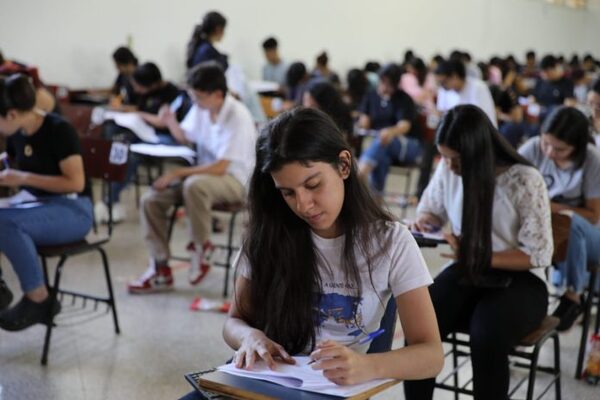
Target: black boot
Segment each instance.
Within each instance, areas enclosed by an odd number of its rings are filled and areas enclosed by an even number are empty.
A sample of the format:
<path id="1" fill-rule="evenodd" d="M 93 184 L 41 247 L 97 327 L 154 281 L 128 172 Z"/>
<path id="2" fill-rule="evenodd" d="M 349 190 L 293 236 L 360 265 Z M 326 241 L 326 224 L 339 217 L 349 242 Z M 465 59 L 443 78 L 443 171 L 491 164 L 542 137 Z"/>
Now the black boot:
<path id="1" fill-rule="evenodd" d="M 11 303 L 13 299 L 13 295 L 3 279 L 0 276 L 0 311 L 2 311 L 6 309 Z"/>
<path id="2" fill-rule="evenodd" d="M 9 331 L 19 331 L 27 328 L 37 323 L 48 323 L 51 310 L 53 316 L 59 313 L 61 308 L 60 303 L 56 301 L 52 302 L 50 297 L 40 303 L 34 302 L 24 295 L 21 300 L 12 308 L 0 313 L 0 328 Z"/>

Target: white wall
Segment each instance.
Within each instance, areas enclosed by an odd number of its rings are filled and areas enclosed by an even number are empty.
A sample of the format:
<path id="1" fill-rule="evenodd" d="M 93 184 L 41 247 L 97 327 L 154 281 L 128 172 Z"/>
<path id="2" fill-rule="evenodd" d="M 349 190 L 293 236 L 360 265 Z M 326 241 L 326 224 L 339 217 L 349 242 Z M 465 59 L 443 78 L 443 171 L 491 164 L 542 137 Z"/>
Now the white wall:
<path id="1" fill-rule="evenodd" d="M 273 34 L 280 40 L 281 52 L 287 61 L 301 60 L 311 67 L 316 54 L 324 49 L 328 50 L 332 67 L 344 74 L 350 67 L 361 65 L 368 59 L 399 60 L 408 46 L 426 57 L 458 47 L 469 50 L 476 58 L 511 52 L 522 58 L 526 49 L 535 48 L 540 53 L 547 51 L 560 52 L 569 56 L 574 52 L 592 52 L 600 58 L 600 2 L 592 0 L 588 10 L 576 10 L 548 5 L 542 0 L 298 0 L 294 1 L 280 0 L 166 0 L 0 0 L 0 46 L 5 56 L 38 65 L 43 80 L 49 83 L 63 83 L 73 87 L 108 86 L 115 74 L 110 56 L 113 50 L 131 35 L 134 50 L 141 62 L 151 60 L 157 62 L 166 77 L 181 82 L 184 72 L 185 46 L 193 27 L 207 10 L 217 9 L 226 15 L 228 23 L 225 39 L 219 47 L 230 56 L 230 61 L 241 65 L 249 77 L 257 79 L 263 60 L 260 45 L 265 36 Z"/>

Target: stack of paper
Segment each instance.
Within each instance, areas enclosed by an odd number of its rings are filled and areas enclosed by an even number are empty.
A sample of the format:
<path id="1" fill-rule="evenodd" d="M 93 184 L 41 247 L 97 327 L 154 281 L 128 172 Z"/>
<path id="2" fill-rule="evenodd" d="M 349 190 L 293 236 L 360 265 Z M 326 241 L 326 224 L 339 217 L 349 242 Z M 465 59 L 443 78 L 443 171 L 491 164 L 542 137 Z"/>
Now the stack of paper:
<path id="1" fill-rule="evenodd" d="M 256 363 L 252 370 L 238 369 L 232 364 L 227 364 L 218 368 L 219 370 L 233 375 L 267 381 L 295 389 L 342 397 L 349 397 L 361 393 L 385 383 L 393 380 L 389 379 L 380 379 L 354 385 L 338 385 L 325 378 L 321 370 L 313 370 L 310 365 L 307 365 L 310 360 L 309 357 L 294 357 L 296 361 L 296 365 L 291 365 L 279 362 L 275 370 L 270 370 L 264 362 L 260 361 Z"/>

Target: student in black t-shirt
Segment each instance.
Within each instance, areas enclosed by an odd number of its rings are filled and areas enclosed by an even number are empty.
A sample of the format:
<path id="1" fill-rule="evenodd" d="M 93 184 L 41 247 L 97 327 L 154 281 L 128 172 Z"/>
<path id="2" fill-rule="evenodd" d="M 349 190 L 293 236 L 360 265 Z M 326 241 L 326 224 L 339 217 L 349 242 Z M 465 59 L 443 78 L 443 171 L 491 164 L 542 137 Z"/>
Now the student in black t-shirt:
<path id="1" fill-rule="evenodd" d="M 119 73 L 111 90 L 111 94 L 120 98 L 117 102 L 123 105 L 132 105 L 136 104 L 138 100 L 131 81 L 133 74 L 138 65 L 138 60 L 130 49 L 126 47 L 119 47 L 114 51 L 112 56 L 116 67 Z"/>
<path id="2" fill-rule="evenodd" d="M 371 187 L 378 196 L 383 192 L 389 168 L 393 161 L 408 163 L 415 163 L 421 155 L 422 149 L 420 128 L 417 123 L 417 110 L 415 104 L 408 94 L 398 88 L 400 78 L 403 70 L 395 64 L 388 64 L 380 70 L 377 90 L 373 90 L 368 93 L 360 107 L 361 116 L 358 123 L 360 128 L 380 131 L 378 136 L 361 156 L 359 166 L 361 175 L 365 180 L 368 176 Z"/>
<path id="3" fill-rule="evenodd" d="M 533 99 L 542 107 L 540 114 L 540 121 L 543 121 L 546 116 L 557 106 L 566 105 L 574 106 L 576 102 L 574 95 L 574 83 L 564 76 L 563 69 L 555 56 L 551 55 L 547 55 L 540 61 L 540 66 L 541 72 L 539 77 L 532 92 Z"/>
<path id="4" fill-rule="evenodd" d="M 36 251 L 36 245 L 57 245 L 81 240 L 92 227 L 92 208 L 89 199 L 78 195 L 84 188 L 84 171 L 78 138 L 74 129 L 58 115 L 45 113 L 35 108 L 35 90 L 29 79 L 18 73 L 6 79 L 0 79 L 0 134 L 8 136 L 7 145 L 8 161 L 4 162 L 0 176 L 0 186 L 24 189 L 40 199 L 41 204 L 15 205 L 0 209 L 0 251 L 6 255 L 18 276 L 24 296 L 14 307 L 7 310 L 0 310 L 0 328 L 14 331 L 24 329 L 36 323 L 44 322 L 50 311 L 58 314 L 61 305 L 51 303 Z M 6 286 L 0 283 L 0 289 L 4 288 L 0 298 L 7 299 Z M 0 306 L 6 308 L 8 304 L 0 301 Z"/>
<path id="5" fill-rule="evenodd" d="M 134 90 L 138 97 L 136 111 L 148 124 L 154 127 L 160 143 L 170 145 L 177 144 L 176 140 L 171 134 L 159 114 L 162 107 L 171 107 L 177 98 L 181 98 L 180 103 L 174 111 L 178 121 L 182 120 L 191 106 L 191 101 L 184 90 L 178 88 L 170 82 L 163 80 L 160 70 L 154 63 L 148 62 L 137 67 L 133 73 L 131 81 Z M 125 182 L 113 183 L 112 195 L 113 209 L 113 220 L 117 222 L 122 221 L 126 217 L 125 209 L 119 202 L 121 193 L 133 178 L 136 170 L 140 163 L 140 158 L 133 153 L 129 158 L 129 164 Z M 104 126 L 103 136 L 107 138 L 132 143 L 140 142 L 139 138 L 130 130 L 116 125 L 113 121 L 108 121 Z M 95 206 L 95 214 L 98 221 L 102 221 L 108 218 L 108 207 L 102 202 L 98 202 Z"/>

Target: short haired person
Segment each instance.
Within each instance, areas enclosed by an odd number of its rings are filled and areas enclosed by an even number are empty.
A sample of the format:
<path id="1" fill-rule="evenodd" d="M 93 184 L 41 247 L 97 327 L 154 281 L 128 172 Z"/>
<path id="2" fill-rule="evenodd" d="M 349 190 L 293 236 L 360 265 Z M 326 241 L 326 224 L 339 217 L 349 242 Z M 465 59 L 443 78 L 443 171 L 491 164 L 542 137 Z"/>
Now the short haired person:
<path id="1" fill-rule="evenodd" d="M 442 113 L 447 111 L 458 105 L 465 104 L 469 104 L 476 105 L 484 111 L 495 127 L 497 127 L 496 111 L 493 99 L 490 91 L 487 85 L 481 80 L 473 77 L 467 76 L 466 68 L 463 62 L 458 59 L 451 59 L 440 63 L 435 71 L 436 78 L 438 85 L 437 101 L 436 108 Z"/>
<path id="2" fill-rule="evenodd" d="M 286 76 L 288 65 L 282 59 L 279 53 L 278 41 L 273 37 L 268 37 L 262 44 L 263 49 L 266 61 L 262 68 L 262 79 L 265 81 L 275 82 L 279 84 L 282 89 L 286 84 Z"/>
<path id="3" fill-rule="evenodd" d="M 131 293 L 146 293 L 173 289 L 173 278 L 168 262 L 170 256 L 168 232 L 169 211 L 175 204 L 184 204 L 189 219 L 190 235 L 191 266 L 189 282 L 197 285 L 210 269 L 209 257 L 213 246 L 210 242 L 211 224 L 211 208 L 214 203 L 228 203 L 243 202 L 246 194 L 245 185 L 254 165 L 254 147 L 257 134 L 251 115 L 245 106 L 228 93 L 224 71 L 217 62 L 205 62 L 191 69 L 188 75 L 189 95 L 195 103 L 180 124 L 173 113 L 166 111 L 162 116 L 171 133 L 181 142 L 195 143 L 197 150 L 197 166 L 179 168 L 166 172 L 154 182 L 152 190 L 146 193 L 141 202 L 140 215 L 143 234 L 150 252 L 150 261 L 147 271 L 127 286 Z"/>

